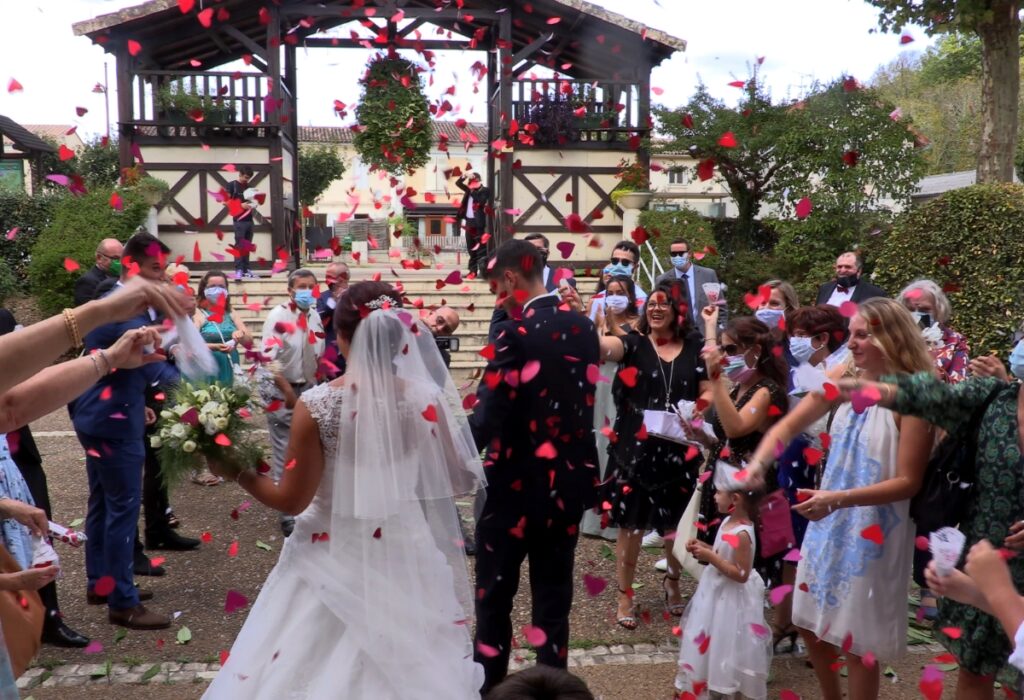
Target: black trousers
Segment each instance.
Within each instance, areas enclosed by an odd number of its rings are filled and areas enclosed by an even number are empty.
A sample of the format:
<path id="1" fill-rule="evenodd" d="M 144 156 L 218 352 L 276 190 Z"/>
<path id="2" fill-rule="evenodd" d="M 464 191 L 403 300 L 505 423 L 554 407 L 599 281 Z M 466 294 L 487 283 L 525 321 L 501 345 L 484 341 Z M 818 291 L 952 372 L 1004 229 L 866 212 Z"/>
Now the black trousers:
<path id="1" fill-rule="evenodd" d="M 142 503 L 144 512 L 145 526 L 145 535 L 147 539 L 161 539 L 170 530 L 167 511 L 169 507 L 169 498 L 167 489 L 163 481 L 162 471 L 156 450 L 149 446 L 149 436 L 147 432 L 145 450 L 146 458 L 144 463 Z M 135 554 L 136 560 L 145 556 L 141 539 L 137 530 L 135 544 Z"/>
<path id="2" fill-rule="evenodd" d="M 573 568 L 578 529 L 569 534 L 569 529 L 581 516 L 563 523 L 554 522 L 549 526 L 545 518 L 537 518 L 536 524 L 528 521 L 521 533 L 512 533 L 506 525 L 498 526 L 498 522 L 507 523 L 506 519 L 488 517 L 492 508 L 488 502 L 477 526 L 476 582 L 477 592 L 475 607 L 477 622 L 474 658 L 485 669 L 485 683 L 480 693 L 484 695 L 507 675 L 513 631 L 510 617 L 520 580 L 520 568 L 525 558 L 529 557 L 532 604 L 531 624 L 545 632 L 546 643 L 536 650 L 538 663 L 558 668 L 566 668 L 569 636 L 569 615 L 573 598 Z"/>
<path id="3" fill-rule="evenodd" d="M 233 222 L 234 237 L 234 241 L 236 249 L 240 254 L 235 260 L 235 272 L 250 272 L 250 255 L 251 251 L 249 247 L 253 238 L 253 222 L 251 217 Z"/>
<path id="4" fill-rule="evenodd" d="M 481 242 L 483 234 L 483 229 L 467 223 L 466 228 L 466 244 L 469 257 L 468 268 L 469 272 L 480 274 L 484 271 L 487 258 L 487 246 Z"/>

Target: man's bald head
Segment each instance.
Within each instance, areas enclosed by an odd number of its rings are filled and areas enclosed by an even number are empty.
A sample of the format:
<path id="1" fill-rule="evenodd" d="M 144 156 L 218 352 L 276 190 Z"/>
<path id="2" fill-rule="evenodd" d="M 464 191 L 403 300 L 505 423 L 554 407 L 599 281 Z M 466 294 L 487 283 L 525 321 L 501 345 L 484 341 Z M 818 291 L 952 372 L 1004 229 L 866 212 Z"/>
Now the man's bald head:
<path id="1" fill-rule="evenodd" d="M 460 318 L 458 313 L 452 308 L 448 306 L 442 306 L 428 313 L 424 319 L 434 336 L 448 336 L 454 334 L 460 324 Z"/>
<path id="2" fill-rule="evenodd" d="M 123 250 L 123 246 L 121 242 L 115 239 L 108 238 L 102 240 L 98 245 L 95 256 L 95 263 L 97 267 L 105 271 L 109 270 L 112 260 L 120 260 Z"/>
<path id="3" fill-rule="evenodd" d="M 348 288 L 350 279 L 350 271 L 348 265 L 343 262 L 331 262 L 326 269 L 326 281 L 328 285 L 334 292 L 339 293 Z"/>

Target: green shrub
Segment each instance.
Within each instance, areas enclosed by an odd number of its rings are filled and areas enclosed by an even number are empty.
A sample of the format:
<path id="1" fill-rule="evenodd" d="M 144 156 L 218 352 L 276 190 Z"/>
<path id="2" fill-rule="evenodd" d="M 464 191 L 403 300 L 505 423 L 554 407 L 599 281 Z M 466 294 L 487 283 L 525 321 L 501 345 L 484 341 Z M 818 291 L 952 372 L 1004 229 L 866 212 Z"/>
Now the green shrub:
<path id="1" fill-rule="evenodd" d="M 814 213 L 805 220 L 774 220 L 770 222 L 778 234 L 778 242 L 774 248 L 775 274 L 793 284 L 803 304 L 814 304 L 819 286 L 834 277 L 834 263 L 839 254 L 851 250 L 858 251 L 865 261 L 865 273 L 871 275 L 880 244 L 889 225 L 885 211 L 861 214 L 836 214 Z"/>
<path id="2" fill-rule="evenodd" d="M 662 265 L 667 268 L 669 264 L 671 242 L 680 237 L 689 243 L 690 249 L 696 253 L 703 252 L 706 247 L 717 245 L 712 224 L 709 220 L 694 210 L 686 208 L 673 211 L 649 210 L 642 211 L 639 218 L 640 225 L 650 234 L 650 243 L 654 248 Z M 703 266 L 716 268 L 720 262 L 718 256 L 709 254 L 697 263 Z"/>
<path id="3" fill-rule="evenodd" d="M 22 285 L 11 268 L 5 265 L 0 265 L 0 306 L 4 303 L 8 297 L 17 292 Z"/>
<path id="4" fill-rule="evenodd" d="M 32 197 L 21 190 L 9 190 L 0 188 L 0 266 L 12 274 L 13 283 L 23 285 L 28 281 L 28 268 L 31 252 L 40 232 L 46 228 L 52 220 L 56 206 L 67 194 L 45 190 Z M 7 238 L 9 232 L 14 232 L 12 238 Z"/>
<path id="5" fill-rule="evenodd" d="M 114 238 L 124 241 L 145 221 L 149 207 L 137 194 L 128 189 L 119 190 L 123 203 L 123 211 L 117 211 L 110 204 L 112 189 L 95 189 L 82 196 L 68 196 L 62 199 L 56 208 L 52 224 L 40 234 L 33 248 L 29 270 L 32 292 L 36 296 L 43 311 L 51 314 L 73 305 L 73 289 L 75 280 L 92 266 L 97 245 L 103 238 Z M 80 271 L 68 272 L 64 266 L 67 258 L 79 263 Z"/>
<path id="6" fill-rule="evenodd" d="M 966 336 L 975 355 L 995 352 L 1004 357 L 1011 350 L 1013 334 L 1024 317 L 1024 300 L 1020 294 L 1024 282 L 1024 186 L 1002 183 L 971 186 L 949 192 L 900 216 L 882 245 L 874 280 L 891 293 L 896 293 L 909 282 L 921 277 L 933 279 L 947 291 L 953 311 L 951 326 Z"/>

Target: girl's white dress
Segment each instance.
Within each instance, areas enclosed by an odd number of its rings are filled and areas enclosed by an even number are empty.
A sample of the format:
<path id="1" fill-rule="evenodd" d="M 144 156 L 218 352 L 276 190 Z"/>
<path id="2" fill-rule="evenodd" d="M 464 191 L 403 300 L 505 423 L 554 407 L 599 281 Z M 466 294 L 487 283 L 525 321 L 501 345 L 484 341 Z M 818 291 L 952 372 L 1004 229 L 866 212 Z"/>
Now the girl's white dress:
<path id="1" fill-rule="evenodd" d="M 762 700 L 767 697 L 767 680 L 772 655 L 770 630 L 764 618 L 764 582 L 753 568 L 753 553 L 756 548 L 756 535 L 751 524 L 732 526 L 728 517 L 720 527 L 713 549 L 725 559 L 735 562 L 735 550 L 722 536 L 747 534 L 752 542 L 750 561 L 744 564 L 752 571 L 744 584 L 728 578 L 714 566 L 708 565 L 681 621 L 679 668 L 675 683 L 677 690 L 694 693 L 699 699 L 707 698 L 710 691 L 729 696 L 737 695 L 752 700 Z"/>
<path id="2" fill-rule="evenodd" d="M 793 621 L 796 626 L 814 632 L 820 639 L 860 656 L 869 652 L 881 660 L 892 660 L 905 653 L 908 620 L 906 606 L 908 578 L 911 570 L 914 529 L 909 517 L 909 500 L 884 505 L 841 508 L 818 521 L 809 523 L 801 551 L 793 602 Z M 830 452 L 821 488 L 832 492 L 873 485 L 896 475 L 899 434 L 892 411 L 875 405 L 857 415 L 848 403 L 839 408 L 832 423 Z"/>
<path id="3" fill-rule="evenodd" d="M 383 524 L 352 518 L 342 532 L 330 526 L 335 478 L 352 478 L 333 474 L 342 406 L 342 389 L 323 384 L 304 393 L 301 399 L 318 425 L 324 456 L 324 473 L 313 501 L 296 519 L 295 526 L 233 646 L 226 663 L 202 698 L 209 700 L 321 700 L 328 697 L 355 700 L 403 700 L 414 697 L 478 700 L 483 678 L 482 667 L 473 662 L 468 620 L 455 595 L 452 571 L 422 523 L 423 513 L 416 503 Z M 419 554 L 416 580 L 397 580 L 386 571 L 375 571 L 364 554 L 380 536 L 421 537 L 422 541 L 408 543 Z M 364 604 L 370 595 L 389 601 L 365 621 Z M 405 643 L 412 629 L 429 634 L 431 645 Z M 406 599 L 409 595 L 431 604 L 411 606 Z M 333 548 L 319 538 L 328 532 Z"/>

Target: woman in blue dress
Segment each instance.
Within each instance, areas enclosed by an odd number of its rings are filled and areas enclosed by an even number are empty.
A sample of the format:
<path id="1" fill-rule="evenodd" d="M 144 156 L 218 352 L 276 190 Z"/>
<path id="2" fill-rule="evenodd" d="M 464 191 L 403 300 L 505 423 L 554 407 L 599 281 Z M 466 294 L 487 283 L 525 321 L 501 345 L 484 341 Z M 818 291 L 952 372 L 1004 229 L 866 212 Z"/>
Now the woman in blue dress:
<path id="1" fill-rule="evenodd" d="M 239 364 L 238 345 L 251 346 L 252 340 L 244 322 L 232 308 L 227 283 L 227 276 L 223 271 L 211 270 L 201 280 L 198 290 L 198 301 L 194 319 L 196 326 L 212 351 L 218 366 L 217 375 L 211 379 L 230 386 L 234 379 L 234 367 Z"/>

